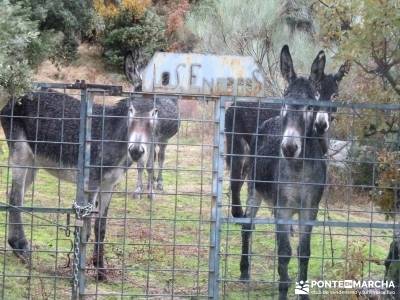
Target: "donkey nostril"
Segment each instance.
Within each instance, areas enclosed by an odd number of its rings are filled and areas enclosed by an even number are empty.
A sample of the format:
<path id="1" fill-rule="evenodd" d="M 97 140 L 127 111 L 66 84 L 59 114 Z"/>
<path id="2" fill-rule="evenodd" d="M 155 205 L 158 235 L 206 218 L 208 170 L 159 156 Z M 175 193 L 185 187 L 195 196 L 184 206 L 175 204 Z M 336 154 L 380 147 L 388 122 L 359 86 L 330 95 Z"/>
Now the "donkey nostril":
<path id="1" fill-rule="evenodd" d="M 298 149 L 298 145 L 294 143 L 292 144 L 285 145 L 282 147 L 282 151 L 285 157 L 294 157 Z"/>
<path id="2" fill-rule="evenodd" d="M 328 128 L 328 124 L 325 122 L 320 122 L 315 125 L 317 125 L 317 129 L 320 131 L 324 131 Z"/>
<path id="3" fill-rule="evenodd" d="M 293 155 L 297 150 L 298 148 L 297 144 L 292 144 L 290 147 L 290 151 Z"/>
<path id="4" fill-rule="evenodd" d="M 140 159 L 144 153 L 145 151 L 144 147 L 142 146 L 136 146 L 129 148 L 129 151 L 132 159 L 136 161 Z"/>

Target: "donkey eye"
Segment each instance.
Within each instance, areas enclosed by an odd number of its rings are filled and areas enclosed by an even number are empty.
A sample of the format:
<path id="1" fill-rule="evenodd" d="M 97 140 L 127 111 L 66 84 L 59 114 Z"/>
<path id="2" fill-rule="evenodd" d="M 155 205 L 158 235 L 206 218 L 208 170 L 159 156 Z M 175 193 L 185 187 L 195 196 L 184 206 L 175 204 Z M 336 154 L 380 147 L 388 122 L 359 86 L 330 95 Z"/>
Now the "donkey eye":
<path id="1" fill-rule="evenodd" d="M 338 98 L 338 94 L 337 93 L 334 93 L 333 95 L 332 93 L 331 100 L 336 100 Z"/>

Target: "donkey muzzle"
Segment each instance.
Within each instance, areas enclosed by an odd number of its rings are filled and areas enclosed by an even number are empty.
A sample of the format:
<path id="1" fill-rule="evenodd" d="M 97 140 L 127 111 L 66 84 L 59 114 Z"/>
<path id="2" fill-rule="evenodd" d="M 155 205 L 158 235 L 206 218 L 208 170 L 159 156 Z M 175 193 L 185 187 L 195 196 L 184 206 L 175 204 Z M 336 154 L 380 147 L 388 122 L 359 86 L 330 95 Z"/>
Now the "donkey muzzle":
<path id="1" fill-rule="evenodd" d="M 329 114 L 326 112 L 318 112 L 316 116 L 315 122 L 314 125 L 314 129 L 317 134 L 320 135 L 324 134 L 329 128 Z"/>
<path id="2" fill-rule="evenodd" d="M 317 122 L 319 123 L 315 123 L 315 130 L 318 135 L 320 135 L 324 134 L 327 130 L 328 128 L 328 124 L 325 122 Z"/>
<path id="3" fill-rule="evenodd" d="M 282 153 L 285 158 L 293 158 L 298 157 L 299 151 L 299 146 L 294 142 L 285 142 L 287 143 L 283 143 L 281 146 Z"/>
<path id="4" fill-rule="evenodd" d="M 140 145 L 141 146 L 133 146 L 129 148 L 129 153 L 133 161 L 138 161 L 143 156 L 145 152 L 145 148 L 144 147 Z"/>

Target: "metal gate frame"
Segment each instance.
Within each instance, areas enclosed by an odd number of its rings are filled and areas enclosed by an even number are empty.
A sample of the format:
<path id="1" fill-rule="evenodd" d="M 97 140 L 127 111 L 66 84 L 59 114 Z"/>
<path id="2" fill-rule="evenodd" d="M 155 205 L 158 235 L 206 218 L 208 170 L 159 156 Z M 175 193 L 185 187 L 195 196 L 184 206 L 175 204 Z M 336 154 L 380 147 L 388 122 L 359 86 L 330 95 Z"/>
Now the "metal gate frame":
<path id="1" fill-rule="evenodd" d="M 16 207 L 9 205 L 0 205 L 0 210 L 18 209 L 23 212 L 40 213 L 56 212 L 66 214 L 75 214 L 76 219 L 74 237 L 74 256 L 72 292 L 72 299 L 82 299 L 85 294 L 85 280 L 87 231 L 90 227 L 90 214 L 94 212 L 89 200 L 88 188 L 89 178 L 91 129 L 93 97 L 96 93 L 112 96 L 132 96 L 131 92 L 123 92 L 122 86 L 93 84 L 87 84 L 83 81 L 78 81 L 74 84 L 52 83 L 34 83 L 34 89 L 71 89 L 80 90 L 81 105 L 80 110 L 78 177 L 76 199 L 71 209 L 50 208 Z M 298 225 L 300 221 L 284 221 L 271 218 L 235 218 L 222 215 L 223 199 L 224 164 L 225 156 L 225 104 L 236 101 L 235 97 L 226 96 L 186 95 L 176 95 L 195 98 L 199 100 L 210 99 L 214 102 L 214 124 L 212 178 L 212 201 L 210 225 L 210 237 L 208 271 L 208 298 L 218 300 L 220 295 L 220 285 L 223 280 L 220 276 L 220 260 L 221 226 L 228 223 L 233 224 L 277 224 L 277 223 Z M 305 225 L 344 227 L 400 229 L 400 224 L 388 223 L 346 222 L 323 220 L 325 221 L 304 222 Z M 382 104 L 364 103 L 360 104 L 337 102 L 333 103 L 319 103 L 320 106 L 355 109 L 377 109 L 400 110 L 400 104 Z M 261 98 L 249 97 L 240 97 L 240 101 L 259 101 Z M 282 99 L 263 99 L 262 101 L 273 103 L 282 103 Z"/>
<path id="2" fill-rule="evenodd" d="M 86 276 L 86 253 L 87 233 L 90 228 L 90 215 L 96 213 L 93 206 L 89 200 L 89 178 L 91 139 L 91 134 L 93 95 L 122 96 L 130 97 L 134 94 L 130 92 L 123 92 L 122 86 L 95 84 L 88 84 L 83 80 L 77 80 L 74 84 L 54 83 L 33 83 L 33 90 L 59 89 L 66 90 L 80 90 L 80 99 L 81 103 L 80 110 L 79 140 L 78 177 L 76 187 L 76 198 L 71 208 L 13 207 L 9 205 L 0 205 L 0 211 L 6 211 L 10 209 L 17 209 L 22 212 L 39 213 L 60 213 L 69 215 L 75 213 L 74 236 L 74 247 L 71 295 L 72 299 L 81 299 L 85 298 Z M 208 299 L 219 299 L 219 257 L 220 239 L 221 213 L 223 193 L 224 158 L 224 126 L 225 102 L 223 97 L 196 95 L 177 94 L 176 96 L 183 96 L 193 98 L 200 101 L 209 100 L 214 101 L 214 127 L 213 150 L 212 181 L 212 200 L 210 233 L 208 283 Z M 162 95 L 155 93 L 151 95 Z"/>

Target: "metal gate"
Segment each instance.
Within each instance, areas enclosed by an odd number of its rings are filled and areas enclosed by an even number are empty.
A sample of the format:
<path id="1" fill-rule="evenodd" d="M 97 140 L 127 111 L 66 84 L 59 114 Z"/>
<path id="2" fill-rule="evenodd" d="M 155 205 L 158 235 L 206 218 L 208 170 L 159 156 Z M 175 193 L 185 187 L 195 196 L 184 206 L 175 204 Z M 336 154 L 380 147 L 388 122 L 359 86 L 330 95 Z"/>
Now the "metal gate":
<path id="1" fill-rule="evenodd" d="M 145 192 L 140 200 L 131 200 L 132 188 L 128 185 L 137 182 L 136 167 L 132 167 L 115 191 L 115 201 L 111 201 L 111 211 L 116 210 L 107 219 L 109 232 L 104 243 L 106 248 L 108 280 L 104 282 L 95 277 L 96 267 L 92 267 L 89 252 L 94 243 L 87 239 L 91 221 L 97 210 L 89 200 L 89 178 L 91 168 L 104 167 L 93 165 L 90 158 L 91 147 L 94 142 L 92 135 L 93 103 L 108 104 L 117 102 L 115 97 L 136 97 L 150 102 L 163 95 L 123 92 L 120 86 L 87 84 L 82 80 L 73 84 L 38 84 L 36 88 L 52 93 L 54 89 L 67 93 L 79 90 L 80 106 L 79 159 L 77 169 L 76 200 L 71 199 L 73 185 L 61 186 L 42 174 L 29 194 L 32 201 L 22 207 L 15 207 L 2 200 L 1 207 L 4 230 L 0 230 L 0 237 L 3 241 L 0 273 L 1 299 L 31 298 L 76 299 L 85 297 L 111 299 L 118 297 L 167 299 L 240 299 L 277 298 L 276 249 L 274 224 L 281 221 L 268 216 L 268 208 L 257 219 L 235 218 L 230 216 L 229 175 L 225 168 L 225 108 L 235 104 L 235 97 L 215 97 L 199 95 L 175 95 L 179 109 L 180 130 L 167 146 L 171 149 L 164 172 L 168 173 L 164 181 L 164 192 L 156 193 L 155 199 L 147 201 Z M 312 238 L 316 236 L 312 251 L 310 279 L 332 279 L 328 270 L 352 270 L 348 264 L 358 256 L 364 256 L 356 265 L 354 273 L 335 274 L 343 279 L 378 278 L 384 271 L 382 266 L 397 223 L 392 220 L 386 221 L 382 216 L 388 211 L 378 211 L 372 202 L 366 207 L 353 205 L 352 200 L 366 195 L 353 190 L 364 189 L 370 191 L 376 188 L 378 167 L 388 163 L 379 161 L 378 146 L 369 150 L 373 159 L 349 157 L 339 159 L 333 155 L 326 160 L 344 173 L 343 177 L 335 177 L 327 183 L 324 200 L 320 207 L 320 217 L 312 224 L 316 227 Z M 339 102 L 325 105 L 337 108 L 351 126 L 341 129 L 349 151 L 353 151 L 356 135 L 354 121 L 360 116 L 379 118 L 383 115 L 398 116 L 400 104 L 352 104 Z M 7 245 L 7 213 L 11 210 L 17 210 L 25 214 L 25 226 L 29 226 L 31 248 L 29 264 L 23 265 L 12 256 L 12 250 Z M 245 281 L 239 280 L 240 238 L 240 224 L 258 224 L 253 240 L 252 279 Z M 354 170 L 345 168 L 366 163 L 372 175 L 369 182 L 357 183 L 353 182 Z M 1 187 L 9 191 L 10 162 L 3 156 Z M 240 97 L 245 101 L 282 103 L 282 100 Z M 341 208 L 328 202 L 333 192 L 332 199 L 345 198 Z M 48 205 L 55 192 L 59 196 L 58 205 Z M 387 143 L 395 148 L 399 146 L 400 136 Z M 39 194 L 42 206 L 33 203 L 35 193 Z M 382 184 L 380 189 L 396 191 L 396 187 Z M 300 222 L 295 220 L 289 223 L 295 227 Z M 365 244 L 358 245 L 357 240 L 365 239 Z M 296 266 L 291 266 L 291 273 L 296 274 Z M 378 141 L 373 136 L 368 144 Z M 243 191 L 243 206 L 246 199 Z M 347 164 L 342 170 L 340 164 Z"/>

